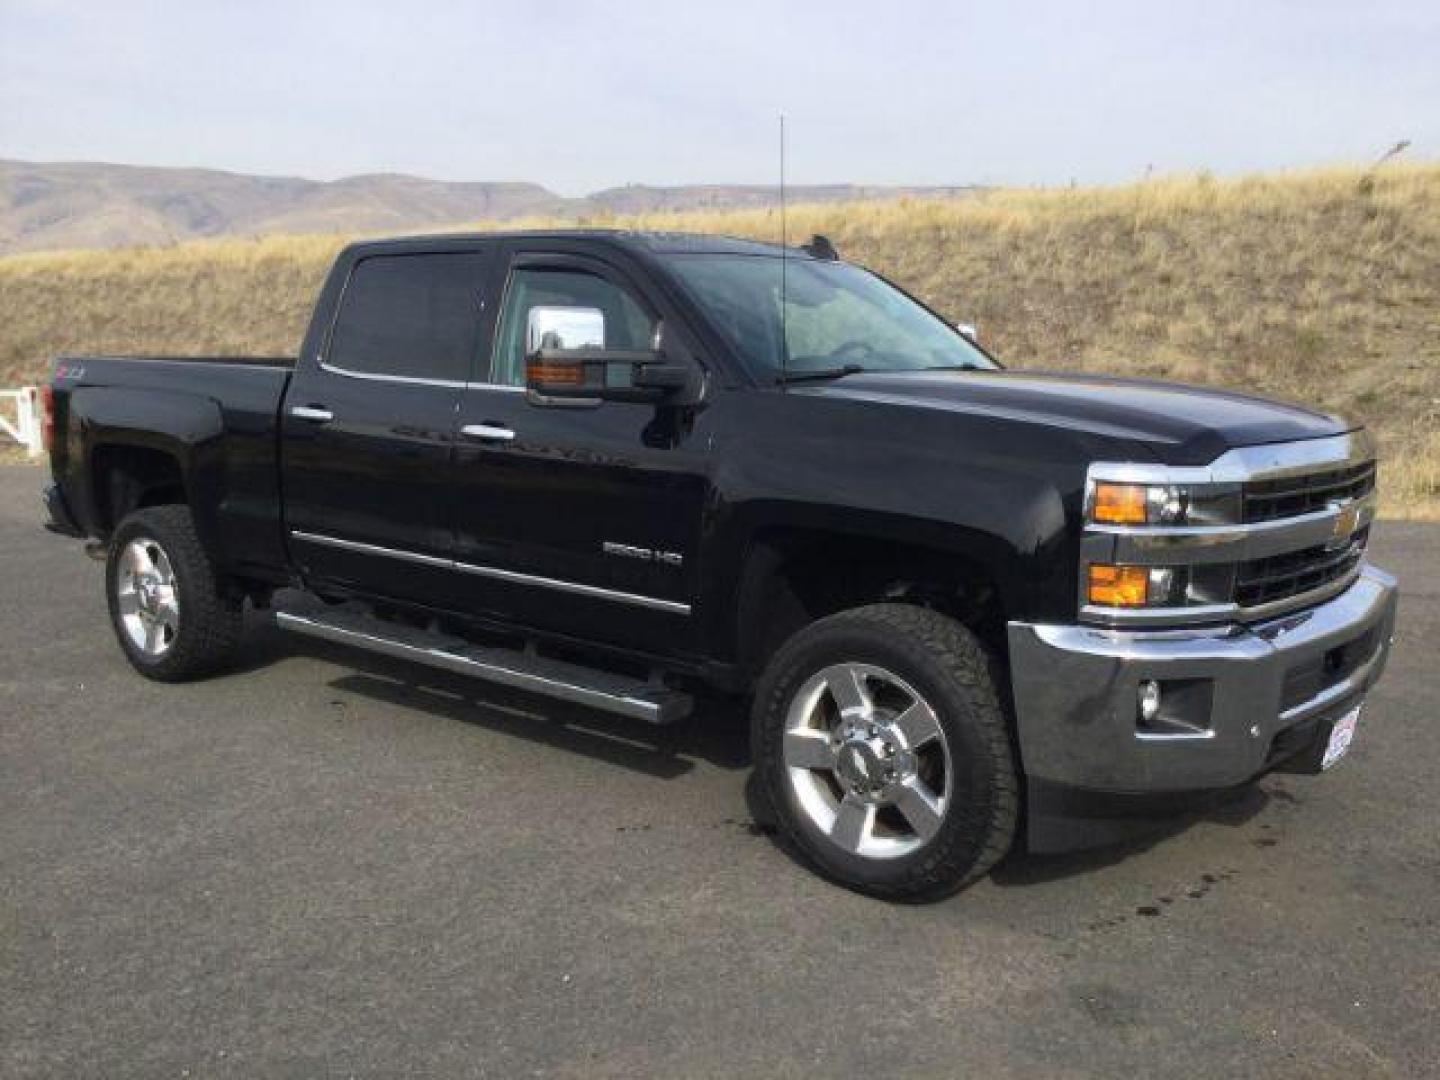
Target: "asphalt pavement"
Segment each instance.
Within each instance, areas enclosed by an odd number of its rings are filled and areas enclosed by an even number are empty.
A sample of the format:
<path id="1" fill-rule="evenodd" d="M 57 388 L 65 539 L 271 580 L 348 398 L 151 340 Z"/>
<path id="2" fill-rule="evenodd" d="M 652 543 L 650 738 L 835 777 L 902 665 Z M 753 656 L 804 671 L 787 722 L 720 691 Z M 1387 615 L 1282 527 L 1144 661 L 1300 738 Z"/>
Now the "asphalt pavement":
<path id="1" fill-rule="evenodd" d="M 0 1077 L 789 1076 L 1440 1076 L 1440 525 L 1380 523 L 1372 558 L 1401 577 L 1402 599 L 1396 654 L 1367 706 L 1351 756 L 1325 777 L 1276 777 L 1151 841 L 1076 857 L 1012 857 L 988 880 L 945 903 L 906 907 L 869 900 L 824 883 L 793 861 L 754 814 L 744 724 L 736 708 L 712 705 L 689 723 L 661 732 L 281 634 L 257 619 L 238 670 L 206 682 L 170 687 L 144 681 L 124 663 L 106 619 L 101 567 L 40 527 L 39 469 L 0 467 Z"/>

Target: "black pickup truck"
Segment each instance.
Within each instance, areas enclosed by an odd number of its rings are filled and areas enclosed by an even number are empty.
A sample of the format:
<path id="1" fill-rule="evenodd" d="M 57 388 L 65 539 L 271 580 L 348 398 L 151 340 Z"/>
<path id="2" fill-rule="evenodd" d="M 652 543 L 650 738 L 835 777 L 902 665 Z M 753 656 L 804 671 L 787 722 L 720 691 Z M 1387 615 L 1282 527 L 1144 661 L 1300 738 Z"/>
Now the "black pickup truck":
<path id="1" fill-rule="evenodd" d="M 943 895 L 982 875 L 1022 836 L 1033 851 L 1106 843 L 1155 815 L 1278 769 L 1319 772 L 1345 752 L 1392 641 L 1396 583 L 1364 560 L 1375 500 L 1375 458 L 1366 433 L 1330 416 L 1245 395 L 1150 382 L 1005 370 L 970 338 L 881 277 L 841 261 L 822 237 L 800 249 L 689 235 L 572 231 L 423 238 L 355 244 L 342 253 L 323 288 L 299 360 L 68 358 L 57 361 L 46 407 L 54 484 L 45 492 L 53 531 L 82 538 L 107 561 L 106 594 L 119 645 L 139 673 L 162 681 L 195 677 L 223 665 L 238 640 L 247 601 L 290 629 L 660 724 L 683 719 L 701 690 L 750 700 L 755 768 L 784 832 L 817 869 L 854 888 L 892 898 Z"/>

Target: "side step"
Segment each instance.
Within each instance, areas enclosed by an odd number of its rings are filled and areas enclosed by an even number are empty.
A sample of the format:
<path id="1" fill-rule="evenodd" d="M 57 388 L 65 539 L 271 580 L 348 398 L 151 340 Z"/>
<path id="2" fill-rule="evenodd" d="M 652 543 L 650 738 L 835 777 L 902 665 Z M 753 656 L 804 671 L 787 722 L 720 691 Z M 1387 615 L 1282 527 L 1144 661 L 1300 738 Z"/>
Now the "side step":
<path id="1" fill-rule="evenodd" d="M 322 610 L 299 614 L 281 611 L 275 615 L 277 625 L 291 631 L 478 678 L 482 680 L 657 724 L 669 724 L 685 718 L 694 708 L 691 696 L 658 684 L 514 650 L 479 646 L 458 638 L 381 620 L 349 610 Z"/>

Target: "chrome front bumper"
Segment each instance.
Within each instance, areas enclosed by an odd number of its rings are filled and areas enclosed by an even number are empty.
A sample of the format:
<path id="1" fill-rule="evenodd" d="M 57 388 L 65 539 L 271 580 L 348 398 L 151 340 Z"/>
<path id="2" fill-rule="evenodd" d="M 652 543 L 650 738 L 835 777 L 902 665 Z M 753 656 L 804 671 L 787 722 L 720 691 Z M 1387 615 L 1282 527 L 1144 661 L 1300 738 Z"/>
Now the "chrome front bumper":
<path id="1" fill-rule="evenodd" d="M 1032 790 L 1146 795 L 1223 789 L 1246 782 L 1276 764 L 1277 736 L 1330 713 L 1361 695 L 1381 674 L 1392 642 L 1397 596 L 1395 578 L 1367 564 L 1347 591 L 1313 608 L 1258 624 L 1179 631 L 1127 631 L 1068 625 L 1009 624 L 1010 659 L 1021 761 Z M 1137 718 L 1137 688 L 1146 679 L 1208 689 L 1208 721 L 1194 734 L 1146 734 Z M 1344 646 L 1363 645 L 1364 656 L 1348 656 Z"/>

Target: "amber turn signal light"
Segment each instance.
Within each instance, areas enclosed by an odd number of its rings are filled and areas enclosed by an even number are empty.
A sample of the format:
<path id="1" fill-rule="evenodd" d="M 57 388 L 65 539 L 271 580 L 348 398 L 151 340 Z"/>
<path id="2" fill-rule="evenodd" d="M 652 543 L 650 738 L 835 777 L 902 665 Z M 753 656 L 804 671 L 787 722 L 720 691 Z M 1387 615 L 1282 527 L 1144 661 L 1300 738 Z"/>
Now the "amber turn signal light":
<path id="1" fill-rule="evenodd" d="M 583 364 L 572 361 L 552 361 L 532 359 L 527 361 L 526 371 L 527 383 L 560 387 L 580 387 L 584 385 L 585 372 Z"/>
<path id="2" fill-rule="evenodd" d="M 1093 564 L 1089 569 L 1087 595 L 1089 604 L 1111 607 L 1139 607 L 1147 604 L 1150 574 L 1146 567 Z"/>
<path id="3" fill-rule="evenodd" d="M 1101 482 L 1096 485 L 1091 517 L 1097 522 L 1112 524 L 1144 524 L 1147 520 L 1147 507 L 1148 489 L 1145 485 Z"/>

